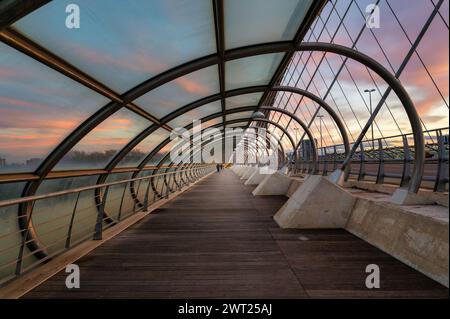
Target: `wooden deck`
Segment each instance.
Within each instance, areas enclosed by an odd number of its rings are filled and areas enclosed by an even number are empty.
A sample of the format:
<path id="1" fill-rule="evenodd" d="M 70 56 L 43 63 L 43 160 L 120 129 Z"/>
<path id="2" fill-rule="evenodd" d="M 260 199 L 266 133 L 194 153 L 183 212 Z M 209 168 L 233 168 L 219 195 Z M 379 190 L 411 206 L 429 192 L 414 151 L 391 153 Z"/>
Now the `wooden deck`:
<path id="1" fill-rule="evenodd" d="M 287 199 L 281 196 L 253 197 L 251 193 L 252 187 L 246 187 L 229 169 L 210 176 L 186 192 L 78 261 L 81 271 L 81 288 L 68 290 L 65 286 L 66 273 L 61 272 L 27 294 L 24 298 L 330 298 L 398 297 L 405 298 L 449 298 L 447 289 L 363 241 L 343 230 L 281 230 L 271 217 Z M 381 289 L 370 290 L 365 287 L 365 265 L 379 264 L 381 271 Z"/>

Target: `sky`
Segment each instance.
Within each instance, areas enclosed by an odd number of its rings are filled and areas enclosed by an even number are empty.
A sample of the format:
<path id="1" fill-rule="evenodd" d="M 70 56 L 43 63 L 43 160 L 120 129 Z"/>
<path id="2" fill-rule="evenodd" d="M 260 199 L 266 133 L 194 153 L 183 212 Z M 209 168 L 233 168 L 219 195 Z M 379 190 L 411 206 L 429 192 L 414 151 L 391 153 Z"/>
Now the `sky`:
<path id="1" fill-rule="evenodd" d="M 121 94 L 148 79 L 175 66 L 217 52 L 211 1 L 205 0 L 134 1 L 78 0 L 81 12 L 81 29 L 67 29 L 64 24 L 66 17 L 65 6 L 75 1 L 58 0 L 52 2 L 17 22 L 14 27 L 20 32 Z M 109 101 L 105 98 L 0 42 L 0 158 L 6 159 L 7 163 L 22 163 L 31 158 L 45 158 L 71 131 Z M 225 18 L 226 48 L 271 41 L 291 39 L 302 19 L 306 3 L 296 0 L 282 0 L 282 4 L 268 0 L 259 0 L 257 6 L 243 5 L 239 0 L 225 0 Z M 211 66 L 168 83 L 138 99 L 135 103 L 159 118 L 186 104 L 219 92 L 217 66 Z M 428 128 L 448 127 L 448 109 L 415 55 L 400 78 L 415 102 L 417 110 Z M 122 109 L 90 133 L 75 149 L 88 152 L 95 151 L 117 150 L 151 124 L 128 111 Z M 448 104 L 448 30 L 440 17 L 437 17 L 417 50 Z M 280 55 L 267 55 L 226 62 L 226 84 L 228 89 L 268 83 L 280 59 Z M 402 60 L 409 44 L 382 0 L 381 28 L 374 31 L 386 49 L 395 71 Z M 431 0 L 389 0 L 410 37 L 414 39 L 431 11 Z M 332 106 L 341 108 L 352 135 L 357 135 L 360 128 L 347 103 L 354 105 L 359 119 L 363 120 L 369 116 L 363 101 L 353 87 L 351 76 L 344 72 L 341 77 L 342 89 L 349 94 L 349 101 L 345 100 L 339 90 L 334 90 Z M 375 58 L 389 68 L 388 64 L 369 33 L 365 32 L 356 48 Z M 359 65 L 348 63 L 351 74 L 361 87 L 371 85 L 369 73 Z M 361 24 L 361 15 L 353 6 L 346 19 L 351 34 L 355 35 Z M 394 111 L 402 129 L 408 132 L 408 123 L 396 98 L 392 97 L 387 101 Z M 398 130 L 388 113 L 380 114 L 379 125 L 386 134 L 398 134 Z M 205 111 L 217 112 L 217 105 L 212 105 L 202 111 L 189 113 L 192 118 L 205 116 Z M 154 145 L 149 137 L 136 149 L 149 151 Z M 348 36 L 340 31 L 334 42 L 348 45 Z M 338 0 L 337 10 L 343 15 L 347 0 Z M 443 18 L 448 25 L 448 0 L 444 0 Z M 326 122 L 330 132 L 327 142 L 331 144 L 331 137 L 336 133 L 331 122 Z M 330 63 L 338 65 L 340 56 L 329 56 Z M 317 93 L 323 93 L 327 86 L 318 82 Z M 332 74 L 322 67 L 327 84 Z M 335 16 L 329 23 L 330 27 L 337 24 Z M 320 40 L 330 41 L 324 34 Z M 314 106 L 309 102 L 307 107 L 312 110 Z M 307 119 L 307 111 L 300 114 Z M 162 136 L 155 133 L 155 141 Z M 317 133 L 317 122 L 312 129 Z M 312 63 L 307 69 L 314 70 Z M 380 81 L 380 88 L 386 88 Z"/>

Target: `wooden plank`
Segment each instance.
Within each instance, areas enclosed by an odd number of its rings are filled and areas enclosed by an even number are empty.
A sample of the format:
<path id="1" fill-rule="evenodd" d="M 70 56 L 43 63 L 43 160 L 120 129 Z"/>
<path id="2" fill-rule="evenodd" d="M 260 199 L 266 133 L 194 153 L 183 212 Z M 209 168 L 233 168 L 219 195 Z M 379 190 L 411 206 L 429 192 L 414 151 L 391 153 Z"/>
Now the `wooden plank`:
<path id="1" fill-rule="evenodd" d="M 144 212 L 139 212 L 133 215 L 116 225 L 103 231 L 103 240 L 90 240 L 82 243 L 64 253 L 61 254 L 37 268 L 24 274 L 7 285 L 0 288 L 0 299 L 16 299 L 21 297 L 28 292 L 53 276 L 59 272 L 64 270 L 67 265 L 75 262 L 109 240 L 113 238 L 157 209 L 182 194 L 190 187 L 204 178 L 204 177 L 190 186 L 184 188 L 180 191 L 172 194 L 166 199 L 160 200 L 148 207 L 148 210 Z"/>
<path id="2" fill-rule="evenodd" d="M 363 297 L 448 298 L 447 289 L 344 230 L 286 230 L 278 228 L 272 217 L 287 199 L 282 196 L 254 197 L 251 193 L 252 188 L 245 186 L 231 171 L 225 170 L 220 173 L 215 173 L 198 183 L 176 199 L 167 203 L 128 229 L 77 261 L 81 271 L 81 288 L 69 290 L 65 286 L 66 273 L 60 272 L 24 296 L 26 298 L 309 298 L 359 298 Z M 370 290 L 365 287 L 365 265 L 375 262 L 382 268 L 382 289 Z"/>

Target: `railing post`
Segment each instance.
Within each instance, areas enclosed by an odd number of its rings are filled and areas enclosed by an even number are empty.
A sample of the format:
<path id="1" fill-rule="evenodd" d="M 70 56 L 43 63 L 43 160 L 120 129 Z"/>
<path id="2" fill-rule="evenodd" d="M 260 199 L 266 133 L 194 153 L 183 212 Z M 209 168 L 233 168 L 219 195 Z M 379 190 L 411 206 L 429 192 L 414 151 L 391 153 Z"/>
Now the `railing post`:
<path id="1" fill-rule="evenodd" d="M 137 211 L 136 207 L 139 205 L 137 205 L 139 200 L 138 201 L 138 197 L 142 180 L 139 180 L 138 186 L 135 195 L 136 193 L 136 200 L 133 201 L 133 213 L 136 213 Z"/>
<path id="2" fill-rule="evenodd" d="M 143 205 L 145 210 L 148 210 L 149 202 L 149 193 L 151 185 L 150 180 L 149 180 L 147 185 L 144 197 L 144 200 Z"/>
<path id="3" fill-rule="evenodd" d="M 170 191 L 169 185 L 167 179 L 167 174 L 166 172 L 163 176 L 164 182 L 164 184 L 166 188 L 165 191 L 165 196 L 164 194 L 165 199 L 168 199 Z M 169 177 L 170 179 L 170 176 Z"/>
<path id="4" fill-rule="evenodd" d="M 124 189 L 122 193 L 121 201 L 119 207 L 118 217 L 117 218 L 119 222 L 121 219 L 123 206 L 124 200 L 124 199 L 126 192 L 128 184 L 128 183 L 129 182 L 125 183 Z M 130 181 L 130 185 L 131 187 L 131 183 Z M 136 193 L 136 197 L 137 199 L 137 195 Z M 134 197 L 133 200 L 134 202 Z"/>
<path id="5" fill-rule="evenodd" d="M 29 239 L 29 233 L 31 224 L 32 216 L 34 209 L 35 202 L 33 201 L 31 205 L 30 213 L 28 214 L 27 215 L 26 229 L 22 236 L 21 244 L 19 250 L 18 256 L 16 264 L 15 275 L 18 276 L 21 274 L 22 268 L 23 256 L 26 244 Z"/>
<path id="6" fill-rule="evenodd" d="M 382 184 L 384 181 L 384 152 L 381 138 L 379 138 L 378 141 L 378 148 L 379 160 L 379 164 L 376 182 L 376 184 Z"/>
<path id="7" fill-rule="evenodd" d="M 94 233 L 93 240 L 102 240 L 103 222 L 103 218 L 105 210 L 106 201 L 109 189 L 109 186 L 107 186 L 104 193 L 100 206 L 99 206 L 97 219 L 95 227 L 95 231 Z"/>
<path id="8" fill-rule="evenodd" d="M 181 191 L 182 187 L 181 183 L 181 179 L 179 180 L 177 180 L 177 175 L 178 177 L 180 176 L 178 171 L 179 167 L 177 167 L 174 172 L 174 178 L 178 191 Z"/>
<path id="9" fill-rule="evenodd" d="M 308 157 L 308 164 L 307 173 L 310 174 L 311 174 L 312 170 L 311 165 L 312 167 L 312 161 L 311 154 L 310 154 L 312 150 L 312 146 L 310 144 L 309 148 Z"/>
<path id="10" fill-rule="evenodd" d="M 445 190 L 445 185 L 448 181 L 448 164 L 447 166 L 445 162 L 449 160 L 445 158 L 445 149 L 446 151 L 445 142 L 445 138 L 442 134 L 441 130 L 439 130 L 438 132 L 437 130 L 438 153 L 438 164 L 436 180 L 435 182 L 434 189 L 435 192 L 444 192 Z"/>
<path id="11" fill-rule="evenodd" d="M 184 178 L 184 165 L 181 169 L 180 173 L 179 171 L 179 176 L 182 188 L 183 187 L 186 185 L 187 185 L 187 183 Z"/>
<path id="12" fill-rule="evenodd" d="M 185 174 L 187 186 L 191 185 L 190 184 L 190 181 L 188 173 L 189 172 L 189 168 L 190 167 L 186 168 L 185 172 L 184 176 Z"/>
<path id="13" fill-rule="evenodd" d="M 174 170 L 170 173 L 169 180 L 170 189 L 171 193 L 172 193 L 177 191 L 177 187 L 175 179 L 175 170 Z M 171 180 L 171 184 L 170 182 Z"/>
<path id="14" fill-rule="evenodd" d="M 157 184 L 155 185 L 155 181 L 154 183 L 155 177 L 152 176 L 150 180 L 151 185 L 153 193 L 153 202 L 156 202 L 157 200 Z M 159 182 L 156 182 L 156 184 L 157 183 Z"/>
<path id="15" fill-rule="evenodd" d="M 73 224 L 77 208 L 81 192 L 78 192 L 74 206 L 73 211 L 72 209 L 71 219 L 70 219 L 68 231 L 66 239 L 65 247 L 66 249 L 70 248 L 71 238 L 73 226 Z"/>
<path id="16" fill-rule="evenodd" d="M 323 150 L 323 165 L 322 174 L 323 176 L 327 176 L 328 174 L 328 167 L 327 154 L 326 147 L 321 149 Z"/>
<path id="17" fill-rule="evenodd" d="M 408 144 L 408 140 L 406 135 L 402 135 L 403 145 L 403 163 L 402 178 L 400 184 L 401 187 L 407 187 L 409 184 L 411 177 L 411 168 L 410 170 L 411 162 L 410 149 Z"/>
<path id="18" fill-rule="evenodd" d="M 365 178 L 366 173 L 365 168 L 365 153 L 363 145 L 363 142 L 361 142 L 360 145 L 360 164 L 358 177 L 358 181 L 363 181 Z"/>
<path id="19" fill-rule="evenodd" d="M 333 170 L 334 172 L 337 168 L 337 149 L 335 144 L 333 147 L 334 154 L 333 152 Z"/>

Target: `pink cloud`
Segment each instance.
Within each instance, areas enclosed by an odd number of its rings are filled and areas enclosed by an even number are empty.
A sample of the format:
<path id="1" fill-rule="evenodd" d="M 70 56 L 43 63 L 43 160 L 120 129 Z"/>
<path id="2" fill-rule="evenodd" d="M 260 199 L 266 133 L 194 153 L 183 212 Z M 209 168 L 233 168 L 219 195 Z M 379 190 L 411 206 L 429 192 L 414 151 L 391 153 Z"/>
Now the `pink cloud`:
<path id="1" fill-rule="evenodd" d="M 19 99 L 0 96 L 0 104 L 6 104 L 4 105 L 23 107 L 30 108 L 35 110 L 48 112 L 50 111 L 54 112 L 54 108 L 48 105 Z"/>
<path id="2" fill-rule="evenodd" d="M 185 77 L 181 77 L 174 80 L 181 88 L 187 92 L 199 95 L 206 95 L 208 92 L 208 90 L 204 85 L 193 80 Z"/>
<path id="3" fill-rule="evenodd" d="M 18 76 L 18 74 L 16 70 L 14 69 L 4 68 L 0 68 L 0 79 L 7 79 L 12 78 Z"/>

